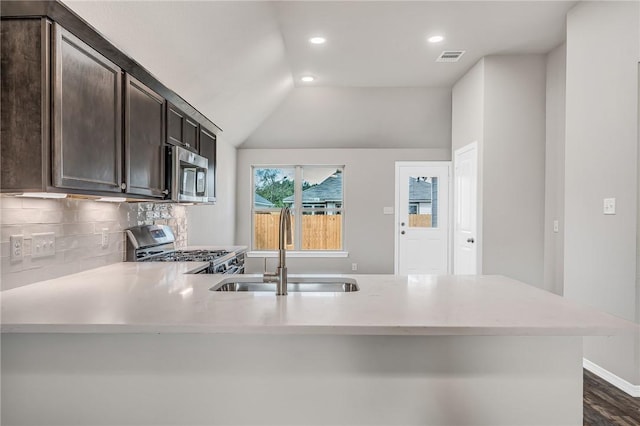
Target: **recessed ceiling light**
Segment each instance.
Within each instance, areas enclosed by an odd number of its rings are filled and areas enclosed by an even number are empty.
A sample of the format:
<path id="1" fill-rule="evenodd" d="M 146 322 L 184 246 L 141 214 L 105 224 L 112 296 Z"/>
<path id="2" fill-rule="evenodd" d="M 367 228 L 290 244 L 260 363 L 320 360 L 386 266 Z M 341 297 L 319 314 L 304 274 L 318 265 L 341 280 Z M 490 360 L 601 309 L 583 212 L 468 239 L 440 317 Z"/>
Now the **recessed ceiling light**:
<path id="1" fill-rule="evenodd" d="M 309 39 L 309 42 L 313 44 L 324 44 L 326 41 L 326 37 L 316 36 Z"/>
<path id="2" fill-rule="evenodd" d="M 302 78 L 301 76 L 301 81 L 304 82 L 312 82 L 316 79 L 312 76 L 303 76 Z"/>
<path id="3" fill-rule="evenodd" d="M 435 35 L 430 37 L 429 36 L 428 41 L 431 43 L 436 43 L 440 42 L 444 40 L 444 37 L 440 35 Z"/>

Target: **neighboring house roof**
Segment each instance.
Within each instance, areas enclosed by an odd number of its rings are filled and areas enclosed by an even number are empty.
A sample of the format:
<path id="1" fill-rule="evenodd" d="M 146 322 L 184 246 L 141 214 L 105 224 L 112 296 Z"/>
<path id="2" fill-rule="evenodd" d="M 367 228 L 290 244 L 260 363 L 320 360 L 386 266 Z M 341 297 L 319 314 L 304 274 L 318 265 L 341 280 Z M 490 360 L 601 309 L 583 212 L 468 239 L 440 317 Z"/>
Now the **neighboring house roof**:
<path id="1" fill-rule="evenodd" d="M 256 193 L 254 195 L 254 205 L 257 207 L 274 207 L 274 204 L 265 198 L 260 195 Z"/>
<path id="2" fill-rule="evenodd" d="M 319 184 L 307 189 L 302 192 L 302 203 L 318 203 L 342 201 L 342 173 L 337 173 L 330 176 L 320 183 Z M 284 203 L 289 204 L 293 203 L 294 199 L 292 195 L 283 200 Z"/>
<path id="3" fill-rule="evenodd" d="M 409 202 L 431 202 L 431 183 L 423 180 L 419 180 L 416 178 L 410 177 L 409 190 Z"/>

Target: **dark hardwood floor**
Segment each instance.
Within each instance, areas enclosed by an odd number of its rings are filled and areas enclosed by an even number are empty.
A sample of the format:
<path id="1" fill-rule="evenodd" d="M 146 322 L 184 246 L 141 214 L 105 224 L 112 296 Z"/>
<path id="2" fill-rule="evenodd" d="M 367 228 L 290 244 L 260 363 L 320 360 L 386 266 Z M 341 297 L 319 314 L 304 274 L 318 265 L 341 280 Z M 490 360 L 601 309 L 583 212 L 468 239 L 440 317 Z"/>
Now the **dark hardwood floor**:
<path id="1" fill-rule="evenodd" d="M 634 398 L 615 387 L 587 370 L 584 370 L 583 402 L 583 422 L 584 426 L 607 426 L 611 425 L 634 426 L 640 426 L 640 398 Z"/>

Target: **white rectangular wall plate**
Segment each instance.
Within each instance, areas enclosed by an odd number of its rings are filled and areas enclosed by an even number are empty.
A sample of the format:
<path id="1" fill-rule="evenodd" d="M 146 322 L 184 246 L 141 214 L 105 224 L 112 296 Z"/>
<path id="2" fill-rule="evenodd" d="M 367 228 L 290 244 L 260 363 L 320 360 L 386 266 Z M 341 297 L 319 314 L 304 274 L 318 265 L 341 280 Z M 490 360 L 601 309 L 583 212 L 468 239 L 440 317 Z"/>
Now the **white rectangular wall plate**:
<path id="1" fill-rule="evenodd" d="M 15 235 L 10 236 L 10 260 L 13 262 L 21 261 L 23 258 L 24 236 L 21 234 Z"/>
<path id="2" fill-rule="evenodd" d="M 605 198 L 603 204 L 603 213 L 606 215 L 615 215 L 616 213 L 616 199 L 614 198 Z"/>
<path id="3" fill-rule="evenodd" d="M 555 233 L 559 232 L 559 222 L 558 220 L 554 220 L 553 223 L 553 232 Z"/>
<path id="4" fill-rule="evenodd" d="M 387 215 L 391 215 L 394 214 L 394 207 L 383 207 L 383 214 Z"/>
<path id="5" fill-rule="evenodd" d="M 46 233 L 36 233 L 32 234 L 32 258 L 36 258 L 54 256 L 55 254 L 55 232 L 48 232 Z"/>
<path id="6" fill-rule="evenodd" d="M 102 228 L 101 237 L 101 247 L 103 248 L 107 248 L 109 244 L 109 229 L 107 228 Z"/>

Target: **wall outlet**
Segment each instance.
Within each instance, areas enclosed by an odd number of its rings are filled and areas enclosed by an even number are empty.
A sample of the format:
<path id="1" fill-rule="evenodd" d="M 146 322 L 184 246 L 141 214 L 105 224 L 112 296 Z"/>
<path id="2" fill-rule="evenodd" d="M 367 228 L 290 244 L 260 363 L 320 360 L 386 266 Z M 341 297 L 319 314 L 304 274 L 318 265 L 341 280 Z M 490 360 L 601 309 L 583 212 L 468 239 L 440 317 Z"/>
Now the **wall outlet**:
<path id="1" fill-rule="evenodd" d="M 107 228 L 102 228 L 101 237 L 101 247 L 103 248 L 107 248 L 109 244 L 109 229 Z"/>
<path id="2" fill-rule="evenodd" d="M 55 233 L 51 232 L 45 233 L 36 233 L 32 234 L 32 258 L 36 258 L 54 256 L 55 254 Z"/>
<path id="3" fill-rule="evenodd" d="M 603 213 L 606 215 L 615 215 L 616 203 L 616 199 L 614 198 L 605 198 L 604 200 Z"/>
<path id="4" fill-rule="evenodd" d="M 358 267 L 357 263 L 352 263 L 352 265 L 351 270 L 353 271 L 357 271 Z"/>
<path id="5" fill-rule="evenodd" d="M 24 238 L 21 234 L 19 235 L 14 235 L 10 236 L 10 261 L 21 261 L 23 258 L 23 254 Z"/>

